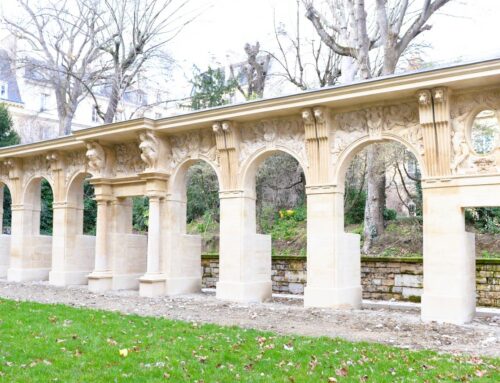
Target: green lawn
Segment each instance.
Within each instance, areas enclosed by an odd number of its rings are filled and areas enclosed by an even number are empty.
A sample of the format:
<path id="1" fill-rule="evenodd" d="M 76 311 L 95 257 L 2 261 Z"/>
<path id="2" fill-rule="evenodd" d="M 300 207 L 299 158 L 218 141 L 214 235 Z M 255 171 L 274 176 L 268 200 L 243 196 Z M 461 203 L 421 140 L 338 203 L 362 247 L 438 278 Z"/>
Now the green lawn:
<path id="1" fill-rule="evenodd" d="M 0 300 L 0 382 L 51 382 L 145 382 L 158 381 L 181 382 L 342 382 L 371 382 L 500 381 L 499 360 L 461 356 L 441 355 L 429 351 L 414 352 L 377 344 L 353 343 L 337 339 L 281 336 L 266 332 L 191 323 L 84 309 L 76 309 L 61 305 L 50 305 Z"/>

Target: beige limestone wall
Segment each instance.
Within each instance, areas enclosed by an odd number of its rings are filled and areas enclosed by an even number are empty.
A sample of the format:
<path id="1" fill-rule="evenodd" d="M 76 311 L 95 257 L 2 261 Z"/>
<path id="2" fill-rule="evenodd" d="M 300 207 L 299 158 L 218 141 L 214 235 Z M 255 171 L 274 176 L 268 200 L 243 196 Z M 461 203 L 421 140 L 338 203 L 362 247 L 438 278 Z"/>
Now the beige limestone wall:
<path id="1" fill-rule="evenodd" d="M 423 267 L 421 258 L 387 258 L 361 257 L 361 277 L 364 299 L 410 301 L 419 302 L 423 291 Z M 307 279 L 307 261 L 305 257 L 272 257 L 272 279 L 273 293 L 292 294 L 303 294 Z M 492 259 L 477 259 L 476 264 L 476 287 L 477 305 L 482 306 L 500 307 L 500 260 Z M 214 288 L 218 279 L 219 265 L 217 254 L 203 254 L 202 259 L 202 271 L 203 275 L 202 284 L 204 288 Z"/>
<path id="2" fill-rule="evenodd" d="M 7 235 L 4 234 L 0 235 L 0 278 L 5 278 L 7 275 L 7 271 L 9 266 L 10 248 L 10 235 Z"/>

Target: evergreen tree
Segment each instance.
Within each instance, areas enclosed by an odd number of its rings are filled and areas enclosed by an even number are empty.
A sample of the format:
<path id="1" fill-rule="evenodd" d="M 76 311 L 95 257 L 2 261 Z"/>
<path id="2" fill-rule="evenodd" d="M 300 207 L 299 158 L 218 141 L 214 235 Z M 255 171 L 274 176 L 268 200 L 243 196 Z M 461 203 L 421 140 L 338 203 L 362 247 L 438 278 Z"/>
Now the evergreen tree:
<path id="1" fill-rule="evenodd" d="M 20 139 L 17 133 L 12 130 L 12 120 L 8 110 L 4 103 L 0 103 L 0 147 L 4 147 L 14 145 L 19 143 Z M 6 230 L 10 230 L 11 222 L 11 195 L 9 189 L 4 186 L 3 210 L 4 208 L 3 221 L 3 226 Z"/>
<path id="2" fill-rule="evenodd" d="M 4 103 L 0 103 L 0 147 L 4 147 L 19 144 L 20 140 L 18 135 L 12 128 L 13 122 L 12 124 L 12 119 L 8 110 Z"/>
<path id="3" fill-rule="evenodd" d="M 229 103 L 231 96 L 236 88 L 236 84 L 234 80 L 226 81 L 225 75 L 223 69 L 213 69 L 209 66 L 207 71 L 201 73 L 197 67 L 194 67 L 194 77 L 191 81 L 193 88 L 190 107 L 195 110 L 221 106 Z"/>

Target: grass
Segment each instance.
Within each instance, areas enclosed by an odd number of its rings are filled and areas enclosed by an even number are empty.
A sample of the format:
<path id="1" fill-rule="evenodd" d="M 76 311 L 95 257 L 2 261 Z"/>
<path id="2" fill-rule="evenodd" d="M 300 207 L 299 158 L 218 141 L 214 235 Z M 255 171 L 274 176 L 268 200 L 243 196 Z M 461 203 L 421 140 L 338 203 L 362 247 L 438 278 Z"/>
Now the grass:
<path id="1" fill-rule="evenodd" d="M 0 300 L 0 382 L 149 382 L 160 381 L 183 382 L 351 382 L 400 382 L 471 381 L 492 382 L 499 381 L 498 359 L 481 359 L 476 357 L 443 355 L 428 351 L 414 352 L 383 345 L 364 343 L 352 343 L 338 339 L 282 336 L 260 331 L 199 324 L 85 309 L 78 309 L 65 306 Z"/>

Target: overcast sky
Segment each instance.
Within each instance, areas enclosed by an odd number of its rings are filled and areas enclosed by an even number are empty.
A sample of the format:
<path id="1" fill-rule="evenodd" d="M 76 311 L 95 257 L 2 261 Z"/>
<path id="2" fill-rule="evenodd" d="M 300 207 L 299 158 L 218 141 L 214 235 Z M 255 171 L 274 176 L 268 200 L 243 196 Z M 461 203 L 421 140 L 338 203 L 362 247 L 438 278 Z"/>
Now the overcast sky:
<path id="1" fill-rule="evenodd" d="M 192 0 L 194 4 L 204 7 L 208 3 L 213 4 L 171 44 L 172 52 L 179 62 L 187 64 L 193 63 L 202 67 L 214 61 L 224 63 L 227 55 L 243 57 L 243 47 L 246 42 L 260 41 L 262 47 L 274 45 L 273 28 L 273 14 L 276 13 L 276 18 L 280 21 L 289 21 L 294 12 L 295 0 L 213 0 L 209 2 L 205 0 Z M 431 18 L 432 30 L 425 33 L 422 37 L 433 45 L 433 49 L 428 51 L 429 60 L 448 61 L 460 56 L 482 57 L 500 55 L 500 0 L 456 0 L 445 6 L 441 12 Z"/>
<path id="2" fill-rule="evenodd" d="M 192 23 L 186 27 L 178 37 L 169 43 L 169 50 L 177 62 L 174 74 L 175 81 L 168 84 L 172 89 L 172 94 L 185 94 L 188 78 L 192 77 L 192 66 L 196 65 L 203 70 L 209 66 L 225 65 L 243 60 L 245 43 L 259 41 L 263 49 L 273 50 L 275 46 L 275 39 L 273 35 L 273 21 L 275 17 L 278 22 L 288 23 L 293 27 L 292 21 L 295 14 L 296 0 L 191 0 L 192 12 L 201 12 L 200 16 Z M 451 62 L 460 57 L 471 60 L 494 57 L 500 57 L 500 0 L 454 0 L 431 18 L 432 29 L 419 37 L 432 45 L 426 52 L 425 61 Z M 12 7 L 11 0 L 0 0 L 1 7 L 7 14 Z M 308 20 L 303 18 L 304 25 L 310 29 L 311 36 L 317 38 Z"/>

